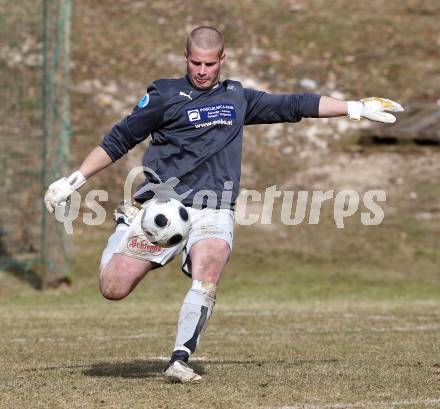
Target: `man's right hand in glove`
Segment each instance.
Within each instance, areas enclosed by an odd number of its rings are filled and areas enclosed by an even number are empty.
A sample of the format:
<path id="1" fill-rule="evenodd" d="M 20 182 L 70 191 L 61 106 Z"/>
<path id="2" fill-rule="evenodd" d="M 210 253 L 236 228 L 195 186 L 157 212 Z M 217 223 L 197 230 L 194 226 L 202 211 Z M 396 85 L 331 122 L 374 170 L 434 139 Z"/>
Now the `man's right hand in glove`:
<path id="1" fill-rule="evenodd" d="M 49 186 L 44 198 L 45 204 L 47 209 L 49 213 L 54 214 L 55 212 L 55 208 L 59 206 L 66 206 L 70 199 L 71 194 L 82 186 L 86 182 L 86 178 L 84 176 L 80 171 L 77 171 L 68 177 L 64 177 L 56 181 Z"/>

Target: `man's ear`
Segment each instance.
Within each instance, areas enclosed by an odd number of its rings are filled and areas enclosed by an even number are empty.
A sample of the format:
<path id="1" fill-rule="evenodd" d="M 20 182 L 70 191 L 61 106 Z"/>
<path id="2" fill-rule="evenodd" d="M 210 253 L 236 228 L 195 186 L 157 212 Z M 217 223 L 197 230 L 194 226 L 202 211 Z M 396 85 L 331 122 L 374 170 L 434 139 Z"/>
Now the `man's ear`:
<path id="1" fill-rule="evenodd" d="M 186 48 L 184 51 L 184 55 L 186 60 L 188 59 L 188 54 Z"/>
<path id="2" fill-rule="evenodd" d="M 223 52 L 220 58 L 220 64 L 222 65 L 224 62 L 226 58 L 226 54 L 224 53 Z"/>

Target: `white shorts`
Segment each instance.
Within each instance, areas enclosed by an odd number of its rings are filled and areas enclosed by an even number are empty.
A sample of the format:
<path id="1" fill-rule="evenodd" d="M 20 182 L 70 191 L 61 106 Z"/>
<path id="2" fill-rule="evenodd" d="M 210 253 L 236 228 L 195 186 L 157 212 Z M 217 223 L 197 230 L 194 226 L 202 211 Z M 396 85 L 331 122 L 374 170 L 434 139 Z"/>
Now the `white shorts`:
<path id="1" fill-rule="evenodd" d="M 104 250 L 103 259 L 105 254 L 123 254 L 137 259 L 149 261 L 162 265 L 166 264 L 175 258 L 179 253 L 183 252 L 182 269 L 185 274 L 191 277 L 191 262 L 189 256 L 189 252 L 193 244 L 201 240 L 209 238 L 217 238 L 222 239 L 227 242 L 232 252 L 233 240 L 233 234 L 234 212 L 228 209 L 212 209 L 206 208 L 201 210 L 187 207 L 192 226 L 189 234 L 187 240 L 175 246 L 168 248 L 163 248 L 153 244 L 141 233 L 140 224 L 142 216 L 142 211 L 139 212 L 120 241 L 111 240 L 113 236 L 116 236 L 116 232 L 110 237 L 107 248 Z"/>

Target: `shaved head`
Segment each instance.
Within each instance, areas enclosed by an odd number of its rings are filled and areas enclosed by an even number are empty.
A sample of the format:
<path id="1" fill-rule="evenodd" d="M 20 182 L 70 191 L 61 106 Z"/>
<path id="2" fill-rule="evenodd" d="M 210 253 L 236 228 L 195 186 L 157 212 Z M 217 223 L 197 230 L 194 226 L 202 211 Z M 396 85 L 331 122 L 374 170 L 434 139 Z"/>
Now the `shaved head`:
<path id="1" fill-rule="evenodd" d="M 198 27 L 191 32 L 188 37 L 186 47 L 186 54 L 190 56 L 193 45 L 197 47 L 204 50 L 218 50 L 218 55 L 221 56 L 224 50 L 224 42 L 222 34 L 216 29 L 212 27 L 202 26 Z"/>
<path id="2" fill-rule="evenodd" d="M 221 67 L 225 60 L 224 47 L 224 43 L 222 35 L 219 31 L 212 27 L 204 26 L 195 28 L 189 35 L 186 44 L 185 55 L 187 66 L 187 75 L 193 86 L 200 90 L 208 90 L 219 84 Z"/>

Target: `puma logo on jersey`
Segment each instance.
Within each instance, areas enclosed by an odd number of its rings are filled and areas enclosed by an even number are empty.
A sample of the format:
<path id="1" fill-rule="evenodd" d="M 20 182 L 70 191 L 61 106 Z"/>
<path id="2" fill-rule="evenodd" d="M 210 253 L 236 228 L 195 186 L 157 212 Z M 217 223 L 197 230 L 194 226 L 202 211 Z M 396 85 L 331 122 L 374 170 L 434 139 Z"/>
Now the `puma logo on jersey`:
<path id="1" fill-rule="evenodd" d="M 191 93 L 194 91 L 190 91 L 189 94 L 183 93 L 185 92 L 180 91 L 179 94 L 179 96 L 183 96 L 189 98 L 189 100 L 192 100 Z"/>

